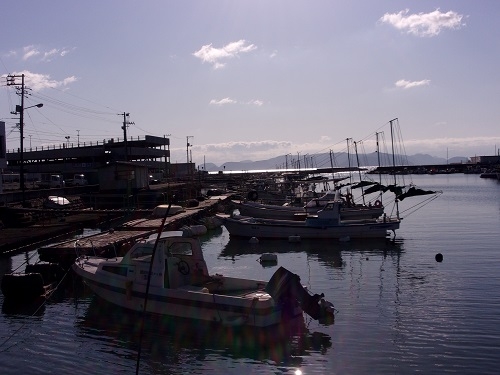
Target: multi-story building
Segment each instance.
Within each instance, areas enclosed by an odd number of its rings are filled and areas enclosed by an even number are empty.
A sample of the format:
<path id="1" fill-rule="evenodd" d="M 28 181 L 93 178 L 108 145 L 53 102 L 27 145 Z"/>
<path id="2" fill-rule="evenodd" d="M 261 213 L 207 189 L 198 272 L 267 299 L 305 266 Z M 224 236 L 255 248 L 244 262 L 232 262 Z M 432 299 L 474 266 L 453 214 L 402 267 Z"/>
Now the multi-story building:
<path id="1" fill-rule="evenodd" d="M 22 152 L 18 150 L 4 152 L 7 164 L 5 169 L 11 173 L 19 173 L 21 164 L 24 164 L 25 181 L 39 180 L 41 174 L 54 173 L 61 174 L 66 177 L 79 173 L 85 174 L 90 184 L 98 184 L 98 172 L 100 168 L 118 161 L 127 161 L 141 164 L 148 167 L 151 173 L 165 177 L 169 176 L 170 159 L 169 138 L 146 135 L 144 138 L 130 139 L 123 141 L 112 139 L 94 142 L 77 144 L 66 143 L 56 146 L 44 146 L 33 148 L 25 148 Z M 5 136 L 3 136 L 4 146 L 5 151 Z"/>

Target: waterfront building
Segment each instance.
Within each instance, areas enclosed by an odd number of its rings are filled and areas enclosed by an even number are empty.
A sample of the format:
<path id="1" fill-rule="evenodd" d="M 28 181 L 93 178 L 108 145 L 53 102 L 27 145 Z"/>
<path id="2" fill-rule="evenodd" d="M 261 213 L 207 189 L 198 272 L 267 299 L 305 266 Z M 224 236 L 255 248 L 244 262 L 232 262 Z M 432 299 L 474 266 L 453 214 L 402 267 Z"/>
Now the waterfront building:
<path id="1" fill-rule="evenodd" d="M 74 144 L 69 142 L 58 145 L 32 147 L 23 149 L 22 156 L 19 149 L 6 152 L 6 171 L 12 173 L 19 173 L 22 162 L 27 181 L 40 180 L 41 174 L 53 173 L 62 175 L 67 178 L 76 174 L 85 174 L 90 184 L 99 184 L 99 169 L 113 163 L 121 161 L 138 163 L 148 168 L 149 172 L 165 178 L 169 176 L 170 162 L 170 138 L 147 135 L 145 137 L 130 138 L 125 141 L 113 138 L 95 142 Z"/>

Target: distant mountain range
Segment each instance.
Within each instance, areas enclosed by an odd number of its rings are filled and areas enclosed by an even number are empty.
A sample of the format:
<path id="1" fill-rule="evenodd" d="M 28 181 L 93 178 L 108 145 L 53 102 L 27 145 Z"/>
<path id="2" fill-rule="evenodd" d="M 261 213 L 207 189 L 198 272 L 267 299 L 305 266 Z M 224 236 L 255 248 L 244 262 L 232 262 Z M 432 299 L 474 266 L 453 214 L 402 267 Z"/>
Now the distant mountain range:
<path id="1" fill-rule="evenodd" d="M 297 161 L 289 156 L 288 161 L 285 155 L 284 155 L 265 160 L 253 161 L 247 160 L 236 162 L 227 162 L 219 166 L 212 163 L 206 163 L 203 165 L 198 165 L 200 169 L 204 168 L 208 172 L 224 171 L 257 170 L 284 169 L 288 164 L 288 168 L 297 168 Z M 461 163 L 465 163 L 470 159 L 467 157 L 455 157 L 448 159 L 433 156 L 426 154 L 417 154 L 410 156 L 395 155 L 396 165 L 440 165 Z M 324 154 L 316 154 L 308 159 L 300 160 L 300 168 L 310 167 L 325 168 L 331 167 L 330 154 L 325 152 Z M 378 166 L 378 156 L 375 151 L 374 153 L 363 155 L 360 159 L 360 167 Z M 349 158 L 347 153 L 337 153 L 333 159 L 333 167 L 349 167 Z M 380 153 L 380 160 L 390 160 L 392 164 L 392 155 Z M 350 156 L 350 166 L 358 166 L 355 154 Z M 382 166 L 393 165 L 388 163 L 381 162 Z M 401 160 L 405 161 L 403 164 Z"/>

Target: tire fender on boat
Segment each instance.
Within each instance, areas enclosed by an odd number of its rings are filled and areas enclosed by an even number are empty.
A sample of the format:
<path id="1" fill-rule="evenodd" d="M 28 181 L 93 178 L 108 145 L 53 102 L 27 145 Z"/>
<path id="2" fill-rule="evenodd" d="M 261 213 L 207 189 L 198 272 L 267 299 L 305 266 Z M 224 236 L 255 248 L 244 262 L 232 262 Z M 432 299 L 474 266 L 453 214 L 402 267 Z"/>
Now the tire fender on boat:
<path id="1" fill-rule="evenodd" d="M 248 192 L 247 196 L 248 200 L 255 201 L 258 199 L 258 195 L 257 191 L 253 190 L 252 190 Z"/>
<path id="2" fill-rule="evenodd" d="M 374 203 L 374 207 L 381 207 L 382 205 L 380 200 L 376 200 Z"/>

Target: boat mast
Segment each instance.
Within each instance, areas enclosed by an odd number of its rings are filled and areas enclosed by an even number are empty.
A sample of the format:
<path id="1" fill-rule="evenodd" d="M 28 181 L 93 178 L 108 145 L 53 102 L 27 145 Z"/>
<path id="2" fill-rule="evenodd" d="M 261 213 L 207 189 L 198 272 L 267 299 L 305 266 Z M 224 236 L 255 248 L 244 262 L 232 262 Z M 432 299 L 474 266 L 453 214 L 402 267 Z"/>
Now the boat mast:
<path id="1" fill-rule="evenodd" d="M 351 185 L 352 183 L 352 179 L 351 166 L 349 146 L 349 140 L 350 142 L 351 138 L 346 138 L 347 146 L 347 155 L 348 159 L 349 175 L 349 181 Z"/>
<path id="2" fill-rule="evenodd" d="M 396 188 L 396 182 L 397 184 L 396 175 L 396 167 L 395 158 L 394 143 L 394 139 L 393 122 L 398 120 L 398 118 L 394 118 L 396 119 L 390 120 L 391 140 L 392 150 L 393 166 L 394 186 Z M 395 201 L 396 206 L 396 210 L 398 221 L 399 219 L 399 209 L 397 195 Z"/>
<path id="3" fill-rule="evenodd" d="M 357 147 L 357 142 L 354 141 L 353 143 L 354 143 L 355 150 L 357 162 L 359 179 L 360 179 L 361 190 L 363 202 L 363 205 L 365 205 L 365 201 L 364 190 L 362 184 L 361 172 L 360 168 L 358 152 Z"/>
<path id="4" fill-rule="evenodd" d="M 379 178 L 379 186 L 381 186 L 381 171 L 380 169 L 381 165 L 380 158 L 379 139 L 379 132 L 377 132 L 375 133 L 376 137 L 376 149 L 378 162 Z M 383 203 L 382 198 L 383 195 L 380 189 L 379 191 L 379 199 L 381 203 Z"/>
<path id="5" fill-rule="evenodd" d="M 334 190 L 338 189 L 337 188 L 335 179 L 335 175 L 333 163 L 333 152 L 334 151 L 330 150 L 330 160 L 332 171 L 332 177 L 334 186 Z"/>

